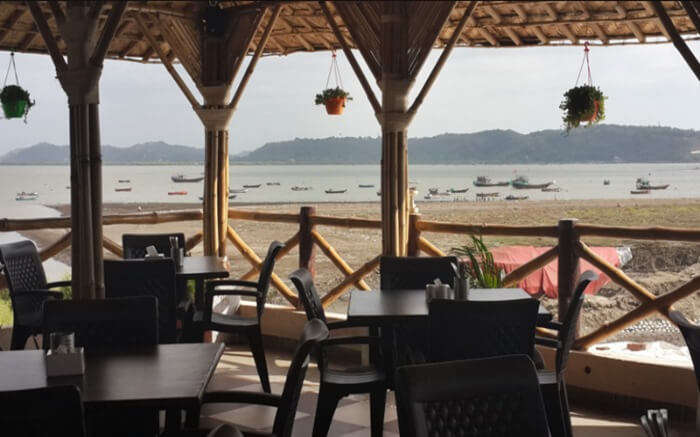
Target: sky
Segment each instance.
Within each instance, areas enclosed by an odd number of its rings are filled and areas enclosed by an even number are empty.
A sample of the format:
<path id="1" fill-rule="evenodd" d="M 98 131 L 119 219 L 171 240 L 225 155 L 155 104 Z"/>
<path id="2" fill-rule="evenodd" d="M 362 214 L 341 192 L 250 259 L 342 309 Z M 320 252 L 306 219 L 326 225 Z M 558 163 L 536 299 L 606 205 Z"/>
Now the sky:
<path id="1" fill-rule="evenodd" d="M 574 85 L 583 55 L 583 47 L 455 48 L 409 129 L 409 137 L 420 137 L 451 133 L 468 133 L 491 129 L 512 129 L 522 133 L 562 127 L 561 112 L 558 108 L 564 92 Z M 331 136 L 379 136 L 380 129 L 369 103 L 344 54 L 339 53 L 338 58 L 343 84 L 353 97 L 343 116 L 327 116 L 322 106 L 313 106 L 314 96 L 324 88 L 331 60 L 329 51 L 265 57 L 260 60 L 230 125 L 230 149 L 232 154 L 261 147 L 268 142 L 304 138 L 323 138 Z M 605 123 L 633 125 L 659 125 L 700 130 L 700 84 L 672 44 L 609 46 L 593 46 L 590 55 L 593 82 L 607 95 Z M 100 109 L 102 144 L 126 146 L 149 141 L 160 141 L 203 148 L 203 127 L 180 91 L 163 66 L 120 61 L 105 61 L 100 88 Z M 18 120 L 0 120 L 0 155 L 14 148 L 45 142 L 68 144 L 68 120 L 67 99 L 58 82 L 49 56 L 17 54 L 16 61 L 21 85 L 29 90 L 36 102 L 25 124 Z M 416 95 L 440 53 L 434 49 L 416 81 L 410 96 Z M 9 53 L 0 52 L 0 68 L 5 69 L 9 60 Z M 696 55 L 700 58 L 700 41 L 688 43 Z M 356 53 L 377 93 L 376 85 L 360 56 Z M 188 76 L 179 65 L 181 75 Z"/>

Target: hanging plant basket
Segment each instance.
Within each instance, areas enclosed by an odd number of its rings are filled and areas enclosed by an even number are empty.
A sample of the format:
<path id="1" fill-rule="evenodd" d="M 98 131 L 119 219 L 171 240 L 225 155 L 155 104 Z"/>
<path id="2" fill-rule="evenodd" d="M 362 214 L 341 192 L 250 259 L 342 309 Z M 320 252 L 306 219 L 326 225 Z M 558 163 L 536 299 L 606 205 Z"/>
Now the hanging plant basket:
<path id="1" fill-rule="evenodd" d="M 589 126 L 598 122 L 605 118 L 605 101 L 606 97 L 599 88 L 589 85 L 584 85 L 569 89 L 564 95 L 564 99 L 560 105 L 560 109 L 564 112 L 563 119 L 567 132 L 574 128 L 579 127 L 581 123 L 588 122 Z"/>
<path id="2" fill-rule="evenodd" d="M 316 95 L 315 102 L 316 105 L 325 105 L 327 113 L 330 115 L 341 115 L 344 111 L 347 100 L 352 100 L 348 92 L 345 91 L 339 87 L 326 89 L 321 93 Z"/>
<path id="3" fill-rule="evenodd" d="M 9 85 L 4 87 L 0 93 L 0 99 L 5 117 L 8 119 L 25 117 L 31 107 L 35 103 L 30 100 L 29 93 L 22 88 L 16 85 Z"/>

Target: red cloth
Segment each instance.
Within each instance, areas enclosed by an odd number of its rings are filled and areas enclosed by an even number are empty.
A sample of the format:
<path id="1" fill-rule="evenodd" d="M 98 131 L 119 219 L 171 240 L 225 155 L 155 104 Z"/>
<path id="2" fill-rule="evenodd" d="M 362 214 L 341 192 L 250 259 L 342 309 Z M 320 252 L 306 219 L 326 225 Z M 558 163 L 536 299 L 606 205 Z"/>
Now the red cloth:
<path id="1" fill-rule="evenodd" d="M 518 286 L 533 295 L 543 293 L 548 297 L 553 298 L 558 297 L 558 264 L 556 258 L 543 268 L 534 272 L 518 283 Z M 496 264 L 508 273 L 547 251 L 552 247 L 517 246 L 499 246 L 491 249 Z M 588 286 L 586 294 L 594 294 L 611 280 L 587 261 L 580 259 L 580 271 L 592 270 L 599 275 L 599 279 Z M 594 252 L 616 267 L 620 265 L 618 253 L 615 247 L 591 247 Z"/>

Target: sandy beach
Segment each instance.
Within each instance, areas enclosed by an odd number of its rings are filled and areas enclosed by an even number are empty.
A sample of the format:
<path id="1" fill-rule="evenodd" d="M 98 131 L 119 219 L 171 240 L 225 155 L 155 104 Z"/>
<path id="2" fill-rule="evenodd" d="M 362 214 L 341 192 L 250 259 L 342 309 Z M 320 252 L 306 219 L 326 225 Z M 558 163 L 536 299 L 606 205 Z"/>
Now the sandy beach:
<path id="1" fill-rule="evenodd" d="M 519 224 L 556 224 L 559 218 L 578 218 L 580 222 L 624 226 L 655 226 L 700 227 L 700 199 L 671 199 L 667 200 L 630 199 L 620 200 L 493 202 L 418 202 L 423 219 L 464 223 Z M 626 241 L 606 239 L 587 239 L 587 243 L 594 245 L 631 246 L 634 258 L 624 269 L 628 275 L 657 295 L 671 290 L 700 273 L 700 245 L 691 243 Z M 351 267 L 356 268 L 378 254 L 381 247 L 379 230 L 356 230 L 324 226 L 317 228 Z M 638 305 L 635 298 L 615 284 L 609 284 L 595 295 L 587 297 L 582 316 L 581 333 L 586 333 L 606 322 L 617 318 Z M 287 239 L 297 231 L 297 225 L 231 220 L 231 224 L 252 249 L 262 257 L 270 241 Z M 179 222 L 159 225 L 111 225 L 104 228 L 104 235 L 120 243 L 123 232 L 184 232 L 188 237 L 201 229 L 201 222 Z M 345 217 L 379 218 L 379 203 L 321 203 L 305 205 L 315 206 L 317 214 Z M 677 332 L 669 328 L 660 320 L 649 319 L 646 323 L 619 335 L 615 339 L 650 341 L 649 330 L 654 331 L 653 338 L 679 343 Z M 200 204 L 142 204 L 105 204 L 104 214 L 200 208 Z M 318 289 L 324 294 L 344 277 L 319 250 L 316 263 Z M 555 244 L 555 240 L 546 238 L 490 237 L 485 239 L 488 245 L 519 244 L 542 246 Z M 423 235 L 444 251 L 467 242 L 466 236 L 428 233 Z M 302 204 L 259 204 L 236 207 L 237 209 L 297 213 Z M 700 293 L 696 293 L 673 306 L 693 318 L 700 318 Z M 298 266 L 298 252 L 296 248 L 280 261 L 275 270 L 283 280 Z M 24 233 L 41 247 L 58 239 L 65 230 L 43 230 Z M 229 243 L 228 252 L 233 278 L 250 269 L 250 265 Z M 346 296 L 333 305 L 332 310 L 344 313 L 347 300 Z M 374 271 L 365 280 L 372 287 L 378 286 L 378 272 Z M 70 251 L 66 250 L 57 257 L 65 263 L 70 263 Z M 543 299 L 544 305 L 556 312 L 556 300 Z M 68 205 L 56 205 L 55 209 L 65 216 L 69 211 Z M 270 301 L 282 303 L 282 298 L 273 291 Z M 201 253 L 201 244 L 193 252 Z"/>

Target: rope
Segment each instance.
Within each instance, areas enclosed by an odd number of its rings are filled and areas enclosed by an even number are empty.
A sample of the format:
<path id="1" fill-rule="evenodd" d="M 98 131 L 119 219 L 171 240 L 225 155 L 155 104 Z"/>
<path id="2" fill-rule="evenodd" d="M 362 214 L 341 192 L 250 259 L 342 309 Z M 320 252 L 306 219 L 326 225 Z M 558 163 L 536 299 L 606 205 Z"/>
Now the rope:
<path id="1" fill-rule="evenodd" d="M 19 87 L 19 82 L 14 56 L 14 52 L 12 52 L 11 55 L 10 64 L 9 62 L 8 67 L 4 80 L 3 87 L 7 86 L 7 81 L 11 67 L 14 71 L 14 74 L 16 82 L 16 86 L 17 84 Z"/>
<path id="2" fill-rule="evenodd" d="M 329 85 L 332 74 L 334 76 L 336 87 L 343 88 L 342 80 L 340 74 L 339 67 L 337 61 L 337 57 L 334 49 L 332 52 L 332 60 L 325 87 L 327 89 Z"/>
<path id="3" fill-rule="evenodd" d="M 592 78 L 589 59 L 589 54 L 590 50 L 588 46 L 589 42 L 585 42 L 584 47 L 584 55 L 577 77 L 576 81 L 575 86 L 579 86 L 578 85 L 584 65 L 586 65 L 587 69 L 587 80 L 586 84 L 592 87 Z"/>

